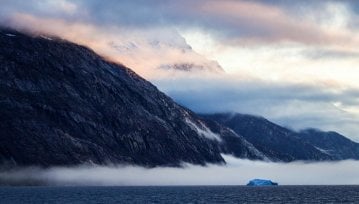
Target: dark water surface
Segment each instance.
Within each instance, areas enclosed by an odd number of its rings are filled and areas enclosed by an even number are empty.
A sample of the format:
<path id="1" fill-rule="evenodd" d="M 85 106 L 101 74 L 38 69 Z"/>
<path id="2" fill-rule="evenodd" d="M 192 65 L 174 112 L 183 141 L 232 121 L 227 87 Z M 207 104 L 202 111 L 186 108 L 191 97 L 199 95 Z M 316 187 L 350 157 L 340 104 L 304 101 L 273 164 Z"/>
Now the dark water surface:
<path id="1" fill-rule="evenodd" d="M 359 186 L 289 186 L 267 187 L 226 186 L 180 186 L 174 187 L 169 187 L 0 187 L 0 203 L 97 203 L 359 203 Z"/>

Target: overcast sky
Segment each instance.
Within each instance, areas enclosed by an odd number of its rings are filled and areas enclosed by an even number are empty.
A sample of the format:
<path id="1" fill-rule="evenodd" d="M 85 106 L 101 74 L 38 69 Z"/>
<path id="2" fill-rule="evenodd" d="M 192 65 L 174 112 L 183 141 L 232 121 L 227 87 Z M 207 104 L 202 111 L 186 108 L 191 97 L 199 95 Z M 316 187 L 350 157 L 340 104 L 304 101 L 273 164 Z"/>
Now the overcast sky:
<path id="1" fill-rule="evenodd" d="M 359 1 L 308 1 L 270 0 L 265 1 L 225 0 L 183 0 L 179 1 L 163 0 L 105 0 L 76 0 L 72 1 L 62 0 L 1 0 L 0 21 L 2 25 L 60 36 L 69 40 L 86 45 L 112 60 L 125 64 L 153 83 L 180 103 L 198 112 L 213 112 L 230 111 L 262 115 L 280 124 L 298 129 L 311 127 L 337 131 L 359 141 L 359 46 Z M 208 67 L 208 72 L 179 73 L 160 68 L 170 65 L 182 63 L 194 64 L 198 67 Z M 217 72 L 221 67 L 225 72 Z"/>

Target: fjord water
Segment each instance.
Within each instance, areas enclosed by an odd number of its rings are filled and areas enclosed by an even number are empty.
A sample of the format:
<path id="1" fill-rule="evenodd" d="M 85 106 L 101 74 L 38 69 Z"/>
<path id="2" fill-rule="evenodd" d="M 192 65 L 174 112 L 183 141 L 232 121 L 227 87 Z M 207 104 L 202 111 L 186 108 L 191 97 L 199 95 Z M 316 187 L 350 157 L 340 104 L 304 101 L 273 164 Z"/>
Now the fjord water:
<path id="1" fill-rule="evenodd" d="M 359 203 L 359 186 L 287 186 L 265 187 L 227 186 L 148 186 L 144 187 L 0 187 L 0 203 Z"/>

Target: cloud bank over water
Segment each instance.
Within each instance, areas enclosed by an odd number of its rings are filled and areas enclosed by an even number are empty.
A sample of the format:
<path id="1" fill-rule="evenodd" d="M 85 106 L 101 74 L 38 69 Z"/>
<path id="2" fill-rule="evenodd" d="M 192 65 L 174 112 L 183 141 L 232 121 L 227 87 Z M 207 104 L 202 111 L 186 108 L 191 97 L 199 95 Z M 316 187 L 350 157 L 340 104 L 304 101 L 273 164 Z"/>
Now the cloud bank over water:
<path id="1" fill-rule="evenodd" d="M 287 163 L 274 163 L 258 161 L 241 160 L 227 155 L 223 155 L 228 164 L 224 166 L 213 165 L 209 165 L 205 167 L 186 164 L 184 168 L 157 167 L 149 169 L 136 166 L 89 166 L 67 167 L 56 167 L 45 169 L 34 167 L 0 172 L 0 181 L 3 185 L 5 183 L 19 184 L 76 185 L 115 186 L 158 185 L 245 185 L 250 179 L 257 178 L 266 178 L 277 182 L 281 185 L 334 185 L 343 184 L 347 185 L 351 184 L 355 185 L 359 184 L 359 161 L 322 162 L 310 163 L 297 162 Z"/>

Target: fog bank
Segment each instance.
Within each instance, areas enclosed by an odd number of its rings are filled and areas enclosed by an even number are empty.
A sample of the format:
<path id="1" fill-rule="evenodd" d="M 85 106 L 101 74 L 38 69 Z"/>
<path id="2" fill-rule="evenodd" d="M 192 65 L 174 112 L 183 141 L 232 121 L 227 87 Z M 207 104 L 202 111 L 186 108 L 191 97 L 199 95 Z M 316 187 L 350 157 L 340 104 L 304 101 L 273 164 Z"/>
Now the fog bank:
<path id="1" fill-rule="evenodd" d="M 227 162 L 227 166 L 209 165 L 205 167 L 186 164 L 184 168 L 161 167 L 148 169 L 136 166 L 95 166 L 57 167 L 45 169 L 36 167 L 32 167 L 0 172 L 0 181 L 2 185 L 83 185 L 112 186 L 157 185 L 245 185 L 250 179 L 257 178 L 261 178 L 270 179 L 277 182 L 281 185 L 355 185 L 359 184 L 359 161 L 355 161 L 349 160 L 337 162 L 323 162 L 307 163 L 303 162 L 281 163 L 276 163 L 238 159 L 224 154 L 224 157 Z"/>

